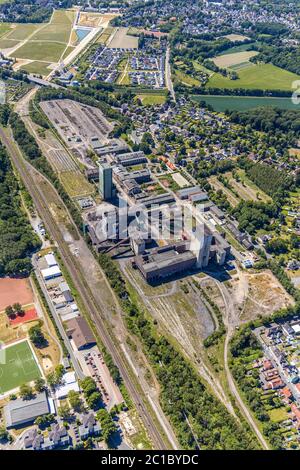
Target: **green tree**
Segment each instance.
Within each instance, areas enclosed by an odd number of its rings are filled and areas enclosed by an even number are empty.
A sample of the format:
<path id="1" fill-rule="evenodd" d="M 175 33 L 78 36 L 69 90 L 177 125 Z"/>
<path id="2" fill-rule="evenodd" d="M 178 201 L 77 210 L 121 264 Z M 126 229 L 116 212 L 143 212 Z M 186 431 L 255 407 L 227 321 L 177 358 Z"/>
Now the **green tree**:
<path id="1" fill-rule="evenodd" d="M 24 399 L 28 400 L 32 398 L 34 394 L 33 391 L 32 386 L 31 388 L 29 384 L 22 384 L 19 388 L 20 396 Z"/>
<path id="2" fill-rule="evenodd" d="M 94 391 L 96 392 L 91 393 L 86 399 L 88 406 L 94 410 L 98 409 L 101 405 L 102 401 L 102 397 L 100 392 L 98 391 Z"/>
<path id="3" fill-rule="evenodd" d="M 47 342 L 40 326 L 39 325 L 35 325 L 29 329 L 29 337 L 31 341 L 36 347 L 40 348 L 45 346 Z"/>
<path id="4" fill-rule="evenodd" d="M 83 405 L 82 401 L 80 397 L 80 393 L 72 390 L 70 390 L 68 394 L 68 399 L 71 406 L 74 410 L 74 411 L 78 412 L 82 411 Z"/>
<path id="5" fill-rule="evenodd" d="M 8 318 L 12 318 L 16 315 L 15 314 L 12 306 L 8 306 L 5 308 L 5 312 Z"/>
<path id="6" fill-rule="evenodd" d="M 38 378 L 37 380 L 36 378 L 34 385 L 36 392 L 40 393 L 40 392 L 44 391 L 45 387 L 45 380 L 42 378 Z"/>
<path id="7" fill-rule="evenodd" d="M 58 413 L 59 415 L 62 419 L 66 420 L 70 419 L 71 415 L 71 410 L 68 404 L 63 404 L 58 408 Z"/>

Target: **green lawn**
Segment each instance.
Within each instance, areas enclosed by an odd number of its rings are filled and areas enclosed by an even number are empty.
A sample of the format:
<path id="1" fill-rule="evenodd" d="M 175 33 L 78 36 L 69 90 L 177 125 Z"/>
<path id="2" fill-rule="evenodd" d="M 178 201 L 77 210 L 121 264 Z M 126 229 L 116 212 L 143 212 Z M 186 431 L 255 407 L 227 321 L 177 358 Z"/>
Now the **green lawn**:
<path id="1" fill-rule="evenodd" d="M 72 24 L 74 20 L 75 16 L 75 11 L 65 10 L 55 10 L 51 22 L 53 24 Z"/>
<path id="2" fill-rule="evenodd" d="M 239 77 L 237 80 L 232 80 L 217 73 L 214 74 L 209 80 L 206 86 L 208 87 L 236 89 L 234 88 L 257 89 L 283 90 L 292 91 L 292 81 L 300 80 L 300 76 L 282 69 L 271 64 L 259 64 L 254 66 L 253 65 L 242 69 L 237 72 Z"/>
<path id="3" fill-rule="evenodd" d="M 62 10 L 55 11 L 50 23 L 43 25 L 38 25 L 39 30 L 31 36 L 29 41 L 15 51 L 11 56 L 21 59 L 28 59 L 36 61 L 54 62 L 58 62 L 67 46 L 69 41 L 72 29 L 75 12 Z M 18 25 L 16 31 L 9 36 L 13 37 L 14 34 L 16 38 L 24 39 L 35 30 L 36 26 L 34 25 Z"/>
<path id="4" fill-rule="evenodd" d="M 35 380 L 41 376 L 40 370 L 29 345 L 28 341 L 25 341 L 8 347 L 4 350 L 1 351 L 0 360 L 0 395 L 16 388 L 23 384 Z"/>
<path id="5" fill-rule="evenodd" d="M 157 105 L 164 104 L 166 101 L 166 95 L 162 94 L 161 95 L 157 94 L 139 94 L 141 95 L 137 95 L 136 98 L 140 99 L 143 105 L 147 106 L 152 105 Z"/>
<path id="6" fill-rule="evenodd" d="M 176 79 L 182 83 L 188 86 L 200 86 L 200 81 L 196 79 L 191 76 L 186 74 L 180 70 L 176 70 L 175 73 Z"/>
<path id="7" fill-rule="evenodd" d="M 37 61 L 35 61 L 28 64 L 22 66 L 19 68 L 27 71 L 27 72 L 44 76 L 47 76 L 52 71 L 47 67 L 51 64 Z"/>
<path id="8" fill-rule="evenodd" d="M 270 410 L 268 413 L 270 417 L 273 422 L 280 422 L 285 420 L 288 419 L 288 414 L 284 407 L 280 407 L 282 408 L 278 408 Z"/>
<path id="9" fill-rule="evenodd" d="M 251 43 L 243 44 L 238 46 L 234 46 L 221 52 L 218 54 L 219 56 L 233 53 L 246 51 L 250 50 L 253 45 L 255 44 L 259 45 L 258 44 L 253 42 Z"/>

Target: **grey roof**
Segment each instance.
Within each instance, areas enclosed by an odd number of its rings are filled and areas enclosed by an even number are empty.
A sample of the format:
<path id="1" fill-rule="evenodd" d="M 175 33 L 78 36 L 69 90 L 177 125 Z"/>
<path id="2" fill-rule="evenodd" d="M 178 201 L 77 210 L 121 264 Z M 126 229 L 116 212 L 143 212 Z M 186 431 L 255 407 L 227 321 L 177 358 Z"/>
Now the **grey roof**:
<path id="1" fill-rule="evenodd" d="M 101 428 L 99 424 L 95 418 L 95 416 L 92 412 L 81 416 L 82 420 L 82 424 L 79 428 L 79 433 L 81 437 L 87 436 L 88 435 L 97 434 L 100 432 Z"/>
<path id="2" fill-rule="evenodd" d="M 46 393 L 42 391 L 42 393 L 36 395 L 33 399 L 29 400 L 18 399 L 10 402 L 9 404 L 4 407 L 4 414 L 7 427 L 15 427 L 35 420 L 39 416 L 50 413 L 50 409 Z"/>

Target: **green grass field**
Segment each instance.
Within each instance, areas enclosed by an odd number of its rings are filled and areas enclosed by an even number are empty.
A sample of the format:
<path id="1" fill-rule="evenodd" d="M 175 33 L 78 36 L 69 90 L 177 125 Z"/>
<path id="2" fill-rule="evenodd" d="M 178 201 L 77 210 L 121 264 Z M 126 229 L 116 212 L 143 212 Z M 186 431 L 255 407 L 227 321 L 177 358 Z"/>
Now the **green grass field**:
<path id="1" fill-rule="evenodd" d="M 206 85 L 207 87 L 237 89 L 236 88 L 252 89 L 275 90 L 284 90 L 291 91 L 293 81 L 300 80 L 300 76 L 282 69 L 271 64 L 260 64 L 253 66 L 253 65 L 242 69 L 237 72 L 239 77 L 237 80 L 232 80 L 217 73 L 213 74 Z"/>
<path id="2" fill-rule="evenodd" d="M 0 37 L 1 37 L 6 34 L 9 32 L 12 26 L 11 23 L 0 23 Z"/>
<path id="3" fill-rule="evenodd" d="M 176 69 L 175 74 L 176 79 L 182 83 L 188 86 L 200 86 L 200 81 L 196 79 L 191 76 L 186 74 L 180 70 Z"/>
<path id="4" fill-rule="evenodd" d="M 272 421 L 277 423 L 285 420 L 288 419 L 288 414 L 284 407 L 281 408 L 273 409 L 268 412 L 269 415 Z"/>
<path id="5" fill-rule="evenodd" d="M 12 27 L 11 31 L 6 37 L 7 39 L 11 39 L 19 41 L 23 41 L 24 40 L 32 34 L 43 25 L 39 24 L 23 24 L 19 23 L 21 24 L 16 24 Z"/>
<path id="6" fill-rule="evenodd" d="M 143 105 L 146 106 L 153 105 L 157 105 L 164 104 L 166 101 L 166 95 L 162 94 L 161 95 L 157 94 L 139 94 L 141 95 L 137 95 L 136 98 L 140 99 Z"/>
<path id="7" fill-rule="evenodd" d="M 0 39 L 0 49 L 9 49 L 14 47 L 18 45 L 19 42 L 17 41 L 5 39 Z"/>
<path id="8" fill-rule="evenodd" d="M 82 197 L 86 196 L 91 195 L 95 192 L 95 188 L 92 184 L 88 182 L 84 175 L 76 171 L 67 171 L 60 173 L 60 179 L 66 191 L 70 197 Z"/>
<path id="9" fill-rule="evenodd" d="M 37 42 L 29 41 L 14 52 L 11 56 L 21 59 L 27 59 L 40 61 L 53 62 L 57 62 L 60 58 L 64 51 L 66 46 L 64 44 L 53 42 Z"/>
<path id="10" fill-rule="evenodd" d="M 51 22 L 53 24 L 72 24 L 74 20 L 75 16 L 75 11 L 65 10 L 55 10 Z"/>
<path id="11" fill-rule="evenodd" d="M 192 99 L 197 102 L 204 101 L 213 107 L 215 111 L 220 112 L 224 112 L 226 109 L 231 110 L 243 111 L 259 107 L 270 106 L 277 107 L 281 109 L 288 109 L 297 110 L 298 106 L 294 104 L 290 98 L 266 97 L 258 97 L 230 96 L 206 95 L 193 95 Z"/>
<path id="12" fill-rule="evenodd" d="M 71 24 L 57 23 L 59 24 L 51 24 L 42 29 L 35 34 L 31 39 L 33 41 L 50 41 L 61 42 L 65 44 L 68 43 L 70 35 L 71 29 Z"/>
<path id="13" fill-rule="evenodd" d="M 57 10 L 54 13 L 49 24 L 41 25 L 36 26 L 40 28 L 30 37 L 29 41 L 20 46 L 12 55 L 12 57 L 23 59 L 28 59 L 36 61 L 53 62 L 55 63 L 59 61 L 67 46 L 71 34 L 75 12 L 63 10 Z M 10 34 L 11 39 L 14 35 L 16 39 L 23 40 L 35 31 L 36 25 L 20 25 L 14 32 Z"/>
<path id="14" fill-rule="evenodd" d="M 22 66 L 19 68 L 27 71 L 27 72 L 44 76 L 49 74 L 52 71 L 47 67 L 51 64 L 37 61 L 35 61 L 28 64 Z"/>
<path id="15" fill-rule="evenodd" d="M 41 376 L 40 370 L 29 345 L 28 341 L 25 341 L 8 347 L 3 351 L 1 351 L 0 372 L 0 395 L 14 389 L 25 383 L 35 380 Z"/>

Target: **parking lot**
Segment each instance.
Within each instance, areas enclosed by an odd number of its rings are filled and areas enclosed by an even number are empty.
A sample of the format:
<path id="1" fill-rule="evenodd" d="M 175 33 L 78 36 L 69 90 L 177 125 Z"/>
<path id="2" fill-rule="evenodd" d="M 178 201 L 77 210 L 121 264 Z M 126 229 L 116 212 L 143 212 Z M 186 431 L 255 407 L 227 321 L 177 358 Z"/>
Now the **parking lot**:
<path id="1" fill-rule="evenodd" d="M 41 107 L 67 145 L 71 148 L 75 146 L 88 148 L 93 138 L 97 137 L 101 143 L 106 144 L 109 133 L 113 130 L 113 124 L 106 119 L 101 111 L 97 108 L 86 105 L 67 99 L 59 100 L 47 101 L 41 102 Z"/>

